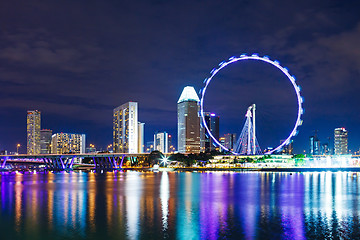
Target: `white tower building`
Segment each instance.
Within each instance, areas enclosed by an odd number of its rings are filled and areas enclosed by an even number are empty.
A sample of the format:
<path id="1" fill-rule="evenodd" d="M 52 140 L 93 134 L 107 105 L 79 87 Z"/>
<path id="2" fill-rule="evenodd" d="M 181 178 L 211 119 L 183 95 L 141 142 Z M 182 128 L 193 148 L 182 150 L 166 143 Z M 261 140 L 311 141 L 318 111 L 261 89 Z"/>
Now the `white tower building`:
<path id="1" fill-rule="evenodd" d="M 139 138 L 138 131 L 139 128 L 138 123 L 138 106 L 137 102 L 128 102 L 118 107 L 113 110 L 113 149 L 115 153 L 138 153 L 139 149 L 138 136 Z"/>

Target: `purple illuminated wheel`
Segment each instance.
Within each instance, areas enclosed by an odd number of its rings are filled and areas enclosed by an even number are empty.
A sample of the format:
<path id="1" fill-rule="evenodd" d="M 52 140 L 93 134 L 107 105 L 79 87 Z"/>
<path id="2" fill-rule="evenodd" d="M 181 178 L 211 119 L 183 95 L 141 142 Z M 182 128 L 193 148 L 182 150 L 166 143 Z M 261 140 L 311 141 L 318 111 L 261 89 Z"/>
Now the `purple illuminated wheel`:
<path id="1" fill-rule="evenodd" d="M 274 61 L 270 60 L 268 56 L 261 57 L 256 54 L 249 56 L 243 54 L 238 57 L 231 57 L 228 61 L 224 61 L 219 64 L 219 67 L 215 68 L 209 73 L 212 75 L 204 80 L 205 85 L 201 92 L 201 100 L 200 102 L 202 123 L 209 135 L 214 141 L 217 144 L 223 149 L 227 151 L 231 152 L 236 155 L 240 153 L 233 152 L 228 149 L 219 142 L 213 135 L 207 126 L 204 115 L 203 103 L 206 91 L 207 88 L 213 78 L 220 70 L 233 63 L 240 61 L 253 60 L 262 61 L 268 63 L 272 65 L 278 69 L 288 78 L 292 85 L 295 91 L 297 98 L 298 105 L 297 118 L 294 126 L 290 134 L 284 142 L 272 150 L 265 154 L 272 154 L 273 152 L 277 152 L 281 150 L 284 146 L 289 144 L 292 137 L 297 135 L 298 131 L 298 127 L 302 124 L 301 116 L 304 112 L 302 107 L 303 99 L 300 93 L 300 87 L 296 83 L 295 77 L 290 75 L 288 71 L 285 67 L 282 67 L 278 61 Z"/>

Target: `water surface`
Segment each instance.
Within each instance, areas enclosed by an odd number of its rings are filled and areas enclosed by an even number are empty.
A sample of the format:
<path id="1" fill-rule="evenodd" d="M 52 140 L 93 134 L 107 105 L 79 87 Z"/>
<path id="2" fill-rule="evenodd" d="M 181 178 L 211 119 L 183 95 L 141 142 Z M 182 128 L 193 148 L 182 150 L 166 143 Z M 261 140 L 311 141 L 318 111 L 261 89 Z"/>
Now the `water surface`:
<path id="1" fill-rule="evenodd" d="M 77 172 L 67 173 L 9 174 L 4 172 L 0 176 L 0 223 L 1 239 L 220 239 L 329 239 L 338 238 L 351 239 L 360 238 L 360 226 L 359 222 L 360 204 L 359 186 L 360 175 L 345 172 L 299 173 L 263 173 L 244 172 L 240 173 L 228 172 L 185 173 L 175 172 L 134 172 L 128 171 L 102 174 Z"/>

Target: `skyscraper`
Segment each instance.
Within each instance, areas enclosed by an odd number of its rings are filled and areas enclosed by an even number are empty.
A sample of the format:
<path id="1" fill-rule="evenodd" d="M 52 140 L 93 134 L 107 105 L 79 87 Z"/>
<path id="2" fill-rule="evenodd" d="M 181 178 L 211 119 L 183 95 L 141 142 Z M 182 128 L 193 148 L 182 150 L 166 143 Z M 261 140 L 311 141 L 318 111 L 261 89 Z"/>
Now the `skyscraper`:
<path id="1" fill-rule="evenodd" d="M 113 148 L 115 153 L 138 153 L 139 149 L 138 137 L 139 139 L 138 132 L 139 127 L 138 124 L 138 106 L 137 102 L 128 102 L 118 107 L 113 110 Z"/>
<path id="2" fill-rule="evenodd" d="M 310 136 L 309 139 L 309 153 L 312 155 L 321 155 L 321 146 L 320 141 L 317 136 L 317 131 L 315 131 L 315 135 L 314 136 Z"/>
<path id="3" fill-rule="evenodd" d="M 347 154 L 348 152 L 348 131 L 344 128 L 336 128 L 334 131 L 334 154 L 336 155 L 340 155 Z"/>
<path id="4" fill-rule="evenodd" d="M 219 141 L 219 116 L 217 116 L 213 113 L 206 112 L 204 113 L 204 117 L 206 124 L 206 125 L 215 139 Z M 201 140 L 203 144 L 202 144 L 204 149 L 202 150 L 205 152 L 210 152 L 217 149 L 218 147 L 210 136 L 205 127 L 204 126 L 201 132 L 202 132 Z"/>
<path id="5" fill-rule="evenodd" d="M 230 151 L 234 151 L 234 148 L 237 140 L 236 137 L 236 133 L 229 133 L 224 135 L 224 145 L 223 143 L 224 147 L 225 147 Z"/>
<path id="6" fill-rule="evenodd" d="M 138 122 L 138 153 L 144 153 L 144 127 L 145 123 Z"/>
<path id="7" fill-rule="evenodd" d="M 168 153 L 169 151 L 169 140 L 168 136 L 169 136 L 167 132 L 158 132 L 154 134 L 154 150 L 157 150 L 163 153 Z"/>
<path id="8" fill-rule="evenodd" d="M 175 148 L 172 143 L 172 135 L 168 134 L 168 147 L 169 145 L 168 153 L 174 153 L 176 149 Z"/>
<path id="9" fill-rule="evenodd" d="M 199 104 L 199 99 L 194 88 L 190 86 L 184 88 L 178 101 L 178 151 L 181 153 L 200 153 L 200 127 Z"/>
<path id="10" fill-rule="evenodd" d="M 290 143 L 284 146 L 283 147 L 281 151 L 282 154 L 286 154 L 291 155 L 293 154 L 293 140 L 290 140 Z M 281 144 L 286 140 L 280 140 L 280 144 Z"/>
<path id="11" fill-rule="evenodd" d="M 61 133 L 57 133 L 52 135 L 51 148 L 51 153 L 56 154 L 78 153 L 80 154 L 85 153 L 85 145 L 86 147 L 85 138 L 85 134 L 62 133 Z"/>
<path id="12" fill-rule="evenodd" d="M 33 110 L 35 111 L 28 111 L 27 114 L 27 154 L 31 154 L 32 155 L 36 154 L 40 154 L 40 139 L 41 119 L 41 112 L 37 110 Z"/>
<path id="13" fill-rule="evenodd" d="M 51 152 L 51 148 L 52 134 L 52 130 L 47 129 L 44 129 L 40 130 L 40 153 L 43 154 L 50 154 Z"/>

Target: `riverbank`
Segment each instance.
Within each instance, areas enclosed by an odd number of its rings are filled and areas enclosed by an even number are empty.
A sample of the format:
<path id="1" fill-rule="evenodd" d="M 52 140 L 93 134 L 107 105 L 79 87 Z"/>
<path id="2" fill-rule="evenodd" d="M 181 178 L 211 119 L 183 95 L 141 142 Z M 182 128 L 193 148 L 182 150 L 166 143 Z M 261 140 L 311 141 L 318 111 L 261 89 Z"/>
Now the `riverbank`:
<path id="1" fill-rule="evenodd" d="M 242 171 L 240 172 L 246 171 L 275 172 L 327 172 L 337 172 L 341 171 L 352 172 L 360 172 L 360 167 L 291 167 L 285 168 L 287 167 L 271 168 L 197 168 L 191 167 L 193 168 L 177 168 L 173 171 L 235 171 L 233 172 Z"/>

